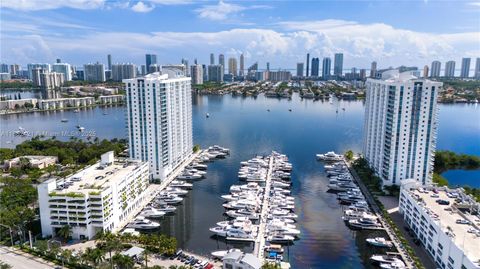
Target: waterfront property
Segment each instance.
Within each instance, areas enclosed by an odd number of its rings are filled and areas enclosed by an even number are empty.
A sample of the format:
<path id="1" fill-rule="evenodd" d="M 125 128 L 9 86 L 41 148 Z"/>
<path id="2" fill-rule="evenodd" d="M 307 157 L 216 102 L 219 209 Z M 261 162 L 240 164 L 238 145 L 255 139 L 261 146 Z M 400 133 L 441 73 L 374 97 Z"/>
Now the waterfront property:
<path id="1" fill-rule="evenodd" d="M 436 146 L 437 132 L 437 97 L 443 83 L 418 78 L 410 72 L 399 73 L 399 69 L 383 72 L 380 79 L 368 79 L 366 95 L 364 145 L 363 152 L 370 165 L 374 168 L 383 181 L 383 185 L 399 185 L 403 179 L 413 178 L 424 184 L 430 183 L 432 179 L 434 155 Z"/>
<path id="2" fill-rule="evenodd" d="M 150 172 L 151 178 L 164 180 L 172 170 L 190 156 L 193 148 L 192 123 L 191 79 L 178 69 L 172 68 L 164 68 L 161 72 L 157 72 L 141 77 L 123 80 L 126 86 L 127 102 L 127 122 L 130 156 L 134 158 L 149 161 Z"/>
<path id="3" fill-rule="evenodd" d="M 43 169 L 49 166 L 53 165 L 58 161 L 58 157 L 54 156 L 43 156 L 28 155 L 24 156 L 18 157 L 8 160 L 4 160 L 4 170 L 8 170 L 12 168 L 20 167 L 22 164 L 22 159 L 26 159 L 28 161 L 28 165 L 33 168 Z"/>
<path id="4" fill-rule="evenodd" d="M 124 219 L 128 219 L 137 207 L 139 207 L 145 198 L 144 194 L 149 184 L 148 175 L 148 163 L 136 160 L 115 158 L 113 151 L 102 155 L 99 162 L 63 179 L 51 178 L 38 186 L 38 193 L 42 231 L 44 237 L 55 235 L 58 230 L 68 224 L 72 229 L 72 238 L 77 239 L 92 239 L 99 231 L 110 231 L 116 228 Z"/>
<path id="5" fill-rule="evenodd" d="M 114 104 L 123 103 L 125 99 L 125 96 L 123 95 L 107 95 L 105 96 L 99 96 L 99 103 L 102 104 Z"/>
<path id="6" fill-rule="evenodd" d="M 0 110 L 13 110 L 18 108 L 30 106 L 31 107 L 35 107 L 38 102 L 38 99 L 34 98 L 27 98 L 29 99 L 9 100 L 0 101 Z"/>
<path id="7" fill-rule="evenodd" d="M 472 197 L 465 195 L 461 189 L 450 189 L 446 187 L 425 186 L 421 186 L 420 182 L 411 179 L 402 181 L 400 196 L 399 211 L 403 216 L 405 222 L 440 268 L 459 269 L 467 269 L 480 268 L 480 204 L 475 202 Z"/>
<path id="8" fill-rule="evenodd" d="M 55 109 L 72 108 L 77 108 L 82 107 L 91 106 L 95 104 L 95 98 L 93 97 L 85 97 L 81 98 L 60 98 L 52 99 L 38 100 L 38 108 L 44 110 Z"/>

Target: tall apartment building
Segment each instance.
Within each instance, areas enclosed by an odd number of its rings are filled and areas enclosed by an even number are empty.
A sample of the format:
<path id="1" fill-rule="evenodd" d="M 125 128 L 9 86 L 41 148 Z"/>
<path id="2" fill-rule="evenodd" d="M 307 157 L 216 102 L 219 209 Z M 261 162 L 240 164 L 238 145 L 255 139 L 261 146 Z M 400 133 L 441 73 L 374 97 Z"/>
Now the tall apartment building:
<path id="1" fill-rule="evenodd" d="M 38 185 L 38 195 L 42 233 L 43 237 L 54 236 L 63 226 L 68 225 L 72 228 L 72 238 L 77 239 L 91 239 L 99 232 L 111 231 L 115 232 L 120 225 L 129 219 L 145 198 L 145 191 L 149 185 L 148 163 L 136 160 L 122 159 L 115 159 L 113 151 L 102 155 L 100 161 L 64 179 L 50 179 Z"/>
<path id="2" fill-rule="evenodd" d="M 463 78 L 468 78 L 469 76 L 470 68 L 471 58 L 462 58 L 461 71 L 460 77 Z"/>
<path id="3" fill-rule="evenodd" d="M 417 181 L 411 179 L 402 181 L 399 202 L 399 211 L 408 227 L 435 262 L 436 268 L 461 269 L 476 269 L 480 268 L 480 232 L 478 228 L 478 216 L 480 209 L 480 204 L 474 200 L 474 198 L 464 193 L 463 189 L 450 189 L 446 187 L 423 186 Z"/>
<path id="4" fill-rule="evenodd" d="M 98 63 L 93 63 L 85 64 L 84 67 L 84 80 L 87 81 L 92 81 L 101 82 L 106 81 L 106 78 L 104 65 L 97 62 Z"/>
<path id="5" fill-rule="evenodd" d="M 32 64 L 27 64 L 28 76 L 29 79 L 33 80 L 33 77 L 32 70 L 36 68 L 40 68 L 44 70 L 42 71 L 49 72 L 51 71 L 51 67 L 50 64 L 34 63 Z"/>
<path id="6" fill-rule="evenodd" d="M 311 71 L 310 76 L 314 77 L 318 77 L 319 75 L 320 66 L 319 65 L 319 58 L 315 58 L 314 56 L 311 61 Z"/>
<path id="7" fill-rule="evenodd" d="M 198 85 L 203 84 L 203 69 L 201 65 L 195 64 L 196 65 L 191 65 L 191 72 L 190 70 L 191 78 L 191 83 L 194 85 Z"/>
<path id="8" fill-rule="evenodd" d="M 370 78 L 374 78 L 376 77 L 377 67 L 377 63 L 378 62 L 374 61 L 371 63 L 370 74 Z"/>
<path id="9" fill-rule="evenodd" d="M 306 75 L 304 76 L 309 77 L 310 75 L 309 71 L 310 65 L 309 65 L 310 63 L 310 55 L 311 54 L 307 53 L 306 66 Z"/>
<path id="10" fill-rule="evenodd" d="M 137 75 L 137 69 L 135 65 L 133 64 L 127 63 L 123 63 L 125 64 L 113 64 L 111 67 L 112 80 L 117 81 L 123 81 L 121 80 L 126 79 L 135 78 Z"/>
<path id="11" fill-rule="evenodd" d="M 157 55 L 155 54 L 146 54 L 146 71 L 147 73 L 151 73 L 150 70 L 151 70 L 150 66 L 152 65 L 156 65 L 157 63 Z M 156 72 L 155 70 L 154 72 Z"/>
<path id="12" fill-rule="evenodd" d="M 19 74 L 20 72 L 20 66 L 17 64 L 13 64 L 11 65 L 10 66 L 10 73 L 12 76 L 21 75 Z"/>
<path id="13" fill-rule="evenodd" d="M 228 59 L 229 74 L 234 75 L 232 76 L 237 76 L 238 72 L 237 74 L 237 59 L 233 57 L 232 57 Z"/>
<path id="14" fill-rule="evenodd" d="M 264 78 L 271 81 L 276 82 L 283 81 L 287 81 L 291 80 L 291 73 L 288 71 L 284 71 L 280 70 L 278 71 L 269 71 L 268 74 L 268 78 Z"/>
<path id="15" fill-rule="evenodd" d="M 476 79 L 480 79 L 480 58 L 476 58 L 475 70 L 474 74 L 474 78 Z"/>
<path id="16" fill-rule="evenodd" d="M 44 73 L 40 73 L 40 86 L 44 89 L 53 89 L 61 87 L 64 83 L 65 82 L 64 75 L 63 73 L 49 72 L 42 72 Z"/>
<path id="17" fill-rule="evenodd" d="M 298 77 L 302 77 L 303 75 L 304 63 L 300 62 L 298 64 L 297 62 L 296 75 Z"/>
<path id="18" fill-rule="evenodd" d="M 53 72 L 62 73 L 64 76 L 65 81 L 71 81 L 72 79 L 72 72 L 70 64 L 66 63 L 54 63 L 56 64 L 52 64 L 52 70 Z"/>
<path id="19" fill-rule="evenodd" d="M 223 75 L 224 77 L 223 69 L 224 69 L 222 65 L 209 65 L 208 68 L 208 81 L 219 82 L 223 82 Z"/>
<path id="20" fill-rule="evenodd" d="M 440 77 L 441 63 L 440 61 L 433 61 L 431 65 L 430 77 L 432 77 L 436 78 Z"/>
<path id="21" fill-rule="evenodd" d="M 223 68 L 222 72 L 225 73 L 225 58 L 223 54 L 219 54 L 219 62 L 218 64 L 223 66 Z"/>
<path id="22" fill-rule="evenodd" d="M 443 83 L 416 77 L 412 75 L 412 71 L 401 73 L 396 69 L 383 72 L 380 79 L 366 79 L 366 100 L 364 130 L 364 143 L 363 152 L 366 159 L 383 181 L 383 185 L 400 185 L 402 179 L 412 178 L 424 184 L 431 183 L 437 131 L 437 97 Z"/>
<path id="23" fill-rule="evenodd" d="M 240 56 L 240 64 L 239 68 L 240 66 L 239 74 L 240 76 L 244 76 L 244 55 L 243 52 Z"/>
<path id="24" fill-rule="evenodd" d="M 324 57 L 322 63 L 322 78 L 325 80 L 329 79 L 331 75 L 331 59 L 328 57 Z"/>
<path id="25" fill-rule="evenodd" d="M 110 54 L 108 54 L 107 57 L 108 70 L 112 70 L 112 58 Z"/>
<path id="26" fill-rule="evenodd" d="M 182 71 L 172 68 L 163 68 L 162 71 L 131 79 L 123 80 L 126 88 L 127 114 L 127 121 L 130 157 L 144 161 L 149 161 L 151 178 L 163 180 L 180 164 L 191 155 L 193 147 L 192 134 L 192 110 L 191 87 L 191 78 L 184 75 Z"/>
<path id="27" fill-rule="evenodd" d="M 453 78 L 455 75 L 455 61 L 447 61 L 445 67 L 445 77 L 449 78 Z"/>
<path id="28" fill-rule="evenodd" d="M 210 56 L 210 65 L 214 65 L 215 64 L 215 60 L 214 53 L 211 53 Z"/>
<path id="29" fill-rule="evenodd" d="M 30 78 L 32 81 L 34 86 L 41 87 L 42 83 L 41 81 L 41 77 L 40 75 L 45 72 L 47 72 L 45 69 L 41 68 L 34 68 L 31 70 L 29 70 L 30 74 Z"/>
<path id="30" fill-rule="evenodd" d="M 343 73 L 343 53 L 336 53 L 334 56 L 334 75 L 337 77 L 341 77 Z"/>
<path id="31" fill-rule="evenodd" d="M 4 63 L 0 64 L 0 73 L 9 73 L 9 65 L 7 64 L 2 64 Z"/>
<path id="32" fill-rule="evenodd" d="M 429 69 L 428 65 L 425 65 L 423 71 L 423 77 L 426 78 L 427 78 L 429 73 Z"/>

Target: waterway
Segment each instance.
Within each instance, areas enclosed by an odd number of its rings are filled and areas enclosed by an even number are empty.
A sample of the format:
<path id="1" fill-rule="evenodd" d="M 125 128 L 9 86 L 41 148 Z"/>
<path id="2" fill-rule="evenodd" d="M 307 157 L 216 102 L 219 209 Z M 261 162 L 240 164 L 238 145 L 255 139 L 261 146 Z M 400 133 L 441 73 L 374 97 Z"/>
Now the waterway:
<path id="1" fill-rule="evenodd" d="M 251 250 L 252 244 L 230 245 L 211 236 L 208 228 L 224 218 L 220 195 L 228 192 L 230 185 L 238 183 L 237 174 L 241 161 L 246 160 L 257 154 L 264 154 L 274 150 L 287 154 L 293 166 L 292 180 L 293 184 L 292 192 L 296 199 L 296 212 L 299 216 L 297 226 L 302 232 L 301 239 L 288 249 L 286 254 L 294 268 L 356 268 L 369 267 L 368 258 L 375 250 L 364 243 L 368 233 L 350 231 L 341 220 L 342 212 L 335 195 L 326 192 L 328 181 L 323 171 L 323 165 L 315 160 L 315 154 L 332 150 L 341 153 L 349 149 L 361 152 L 364 105 L 362 101 L 334 101 L 332 105 L 327 101 L 303 100 L 296 95 L 291 100 L 266 98 L 262 96 L 246 98 L 227 96 L 193 96 L 193 121 L 194 143 L 203 146 L 216 144 L 230 148 L 232 154 L 225 159 L 210 163 L 206 179 L 194 183 L 194 187 L 175 216 L 164 218 L 161 231 L 176 237 L 181 247 L 202 254 L 207 254 L 216 249 L 223 249 L 233 246 Z M 45 112 L 0 116 L 1 147 L 12 147 L 23 139 L 13 136 L 12 132 L 20 126 L 35 134 L 54 135 L 61 140 L 77 134 L 75 125 L 85 126 L 86 130 L 82 135 L 94 135 L 100 138 L 126 138 L 126 131 L 123 106 L 84 109 L 77 113 L 70 111 Z M 440 105 L 437 148 L 463 153 L 480 155 L 480 109 L 475 105 L 459 104 L 455 105 Z M 462 179 L 455 175 L 457 184 L 462 184 Z M 60 119 L 68 119 L 63 124 Z M 211 116 L 206 119 L 206 112 Z"/>

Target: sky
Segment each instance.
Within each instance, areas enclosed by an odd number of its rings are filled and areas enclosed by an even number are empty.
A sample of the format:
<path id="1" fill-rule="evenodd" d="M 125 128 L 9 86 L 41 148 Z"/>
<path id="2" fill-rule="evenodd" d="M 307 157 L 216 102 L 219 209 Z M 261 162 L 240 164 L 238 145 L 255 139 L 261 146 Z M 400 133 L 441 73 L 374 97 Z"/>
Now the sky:
<path id="1" fill-rule="evenodd" d="M 199 63 L 208 63 L 210 53 L 214 53 L 216 63 L 221 52 L 229 57 L 237 57 L 244 52 L 246 67 L 257 61 L 262 68 L 269 61 L 272 69 L 295 68 L 297 62 L 305 62 L 307 52 L 313 57 L 333 57 L 335 53 L 344 53 L 344 68 L 369 68 L 371 61 L 377 61 L 379 68 L 402 65 L 423 67 L 435 60 L 445 61 L 456 60 L 458 69 L 462 57 L 480 58 L 480 0 L 374 0 L 252 1 L 135 0 L 0 0 L 0 62 L 9 64 L 16 63 L 24 66 L 28 63 L 53 63 L 58 57 L 64 62 L 79 66 L 91 62 L 107 63 L 107 54 L 111 54 L 113 63 L 126 63 L 145 64 L 145 53 L 155 53 L 160 64 L 179 63 L 182 58 L 188 59 L 191 64 L 196 57 Z M 475 58 L 470 67 L 474 68 Z"/>

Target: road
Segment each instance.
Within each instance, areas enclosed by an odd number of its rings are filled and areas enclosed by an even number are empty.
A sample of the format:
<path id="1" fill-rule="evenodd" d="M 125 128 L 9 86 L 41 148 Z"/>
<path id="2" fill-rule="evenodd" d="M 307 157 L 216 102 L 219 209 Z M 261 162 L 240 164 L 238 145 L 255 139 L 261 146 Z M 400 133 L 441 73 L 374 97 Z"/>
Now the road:
<path id="1" fill-rule="evenodd" d="M 15 249 L 7 247 L 1 246 L 0 249 L 0 260 L 5 263 L 11 265 L 13 269 L 49 269 L 54 268 L 54 265 L 37 257 L 35 257 L 29 254 L 21 252 Z"/>

